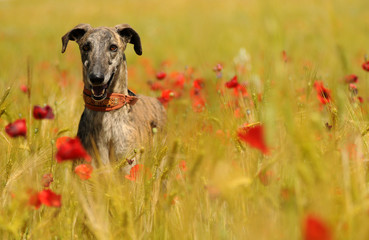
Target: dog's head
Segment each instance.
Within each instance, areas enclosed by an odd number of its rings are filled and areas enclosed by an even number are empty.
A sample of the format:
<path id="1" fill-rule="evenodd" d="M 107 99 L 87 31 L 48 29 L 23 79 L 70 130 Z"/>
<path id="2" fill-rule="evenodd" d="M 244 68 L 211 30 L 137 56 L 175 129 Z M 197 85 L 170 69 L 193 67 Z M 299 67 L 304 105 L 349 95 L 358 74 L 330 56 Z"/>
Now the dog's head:
<path id="1" fill-rule="evenodd" d="M 111 28 L 105 27 L 93 28 L 88 24 L 79 24 L 62 37 L 62 53 L 65 52 L 69 40 L 77 42 L 80 49 L 83 66 L 84 81 L 85 87 L 90 88 L 93 98 L 98 101 L 106 98 L 108 89 L 114 79 L 115 74 L 118 70 L 124 60 L 124 52 L 128 43 L 133 44 L 135 52 L 139 55 L 142 55 L 142 50 L 140 38 L 136 31 L 131 28 L 128 24 L 121 24 Z"/>

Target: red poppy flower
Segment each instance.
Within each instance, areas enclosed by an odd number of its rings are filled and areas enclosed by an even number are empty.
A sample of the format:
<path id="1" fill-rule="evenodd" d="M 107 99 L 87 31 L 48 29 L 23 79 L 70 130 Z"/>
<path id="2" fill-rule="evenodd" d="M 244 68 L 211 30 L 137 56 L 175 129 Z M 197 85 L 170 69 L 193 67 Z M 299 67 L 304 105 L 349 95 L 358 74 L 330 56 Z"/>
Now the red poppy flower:
<path id="1" fill-rule="evenodd" d="M 33 109 L 33 114 L 34 118 L 39 120 L 44 119 L 54 119 L 54 115 L 52 109 L 49 105 L 47 105 L 43 108 L 39 106 L 35 105 Z"/>
<path id="2" fill-rule="evenodd" d="M 193 83 L 193 88 L 199 90 L 203 89 L 204 87 L 204 80 L 200 78 L 196 79 L 195 79 Z"/>
<path id="3" fill-rule="evenodd" d="M 27 129 L 26 124 L 26 120 L 24 119 L 19 119 L 13 122 L 14 123 L 9 123 L 5 128 L 6 133 L 11 137 L 15 137 L 20 136 L 26 137 Z"/>
<path id="4" fill-rule="evenodd" d="M 177 73 L 175 77 L 173 78 L 175 78 L 174 87 L 181 89 L 183 89 L 185 82 L 186 79 L 184 75 L 180 73 Z"/>
<path id="5" fill-rule="evenodd" d="M 75 173 L 81 178 L 79 179 L 85 180 L 89 179 L 91 176 L 92 170 L 93 172 L 93 167 L 91 165 L 87 164 L 80 164 L 82 165 L 78 165 L 75 169 Z"/>
<path id="6" fill-rule="evenodd" d="M 233 114 L 235 118 L 240 118 L 244 117 L 244 115 L 242 111 L 241 112 L 241 108 L 237 107 L 234 111 Z"/>
<path id="7" fill-rule="evenodd" d="M 225 83 L 225 86 L 228 88 L 237 88 L 239 84 L 238 81 L 237 75 L 235 75 L 231 80 Z"/>
<path id="8" fill-rule="evenodd" d="M 28 87 L 26 85 L 22 84 L 21 86 L 20 84 L 20 90 L 25 93 L 28 93 Z"/>
<path id="9" fill-rule="evenodd" d="M 368 71 L 369 71 L 369 61 L 367 61 L 363 63 L 362 66 L 363 70 Z"/>
<path id="10" fill-rule="evenodd" d="M 158 91 L 163 89 L 163 87 L 160 82 L 155 82 L 153 83 L 149 83 L 150 85 L 150 89 L 154 91 Z"/>
<path id="11" fill-rule="evenodd" d="M 175 97 L 176 93 L 174 91 L 170 90 L 163 90 L 160 98 L 159 96 L 158 99 L 164 106 L 168 106 L 166 105 Z"/>
<path id="12" fill-rule="evenodd" d="M 159 72 L 156 74 L 156 78 L 159 80 L 163 80 L 166 76 L 166 73 L 164 72 Z"/>
<path id="13" fill-rule="evenodd" d="M 213 69 L 213 70 L 216 74 L 216 76 L 218 79 L 222 77 L 222 72 L 223 66 L 221 64 L 217 64 Z"/>
<path id="14" fill-rule="evenodd" d="M 200 96 L 201 92 L 201 91 L 204 87 L 204 83 L 203 79 L 199 79 L 201 78 L 194 80 L 193 85 L 193 86 L 190 91 L 190 97 L 193 98 L 195 97 Z"/>
<path id="15" fill-rule="evenodd" d="M 326 223 L 316 216 L 309 215 L 305 218 L 304 223 L 304 230 L 303 228 L 304 234 L 304 239 L 307 240 L 331 240 L 332 238 L 331 230 L 329 228 Z"/>
<path id="16" fill-rule="evenodd" d="M 73 138 L 66 136 L 61 136 L 63 137 L 59 137 L 56 141 L 56 147 L 58 150 L 60 146 L 71 139 Z"/>
<path id="17" fill-rule="evenodd" d="M 243 85 L 243 84 L 239 84 L 234 88 L 233 89 L 234 92 L 233 92 L 236 97 L 238 97 L 241 93 L 241 96 L 245 97 L 249 95 L 248 94 L 246 86 Z"/>
<path id="18" fill-rule="evenodd" d="M 56 194 L 50 190 L 48 189 L 46 190 L 44 190 L 38 193 L 38 197 L 41 203 L 47 206 L 52 207 L 60 207 L 61 205 L 61 195 Z"/>
<path id="19" fill-rule="evenodd" d="M 30 196 L 29 197 L 28 204 L 35 207 L 35 209 L 36 209 L 40 208 L 41 204 L 42 204 L 39 198 L 39 193 L 35 192 L 31 190 L 29 191 L 28 192 Z"/>
<path id="20" fill-rule="evenodd" d="M 47 173 L 49 174 L 44 174 L 41 181 L 42 186 L 46 188 L 50 186 L 50 185 L 53 181 L 53 177 L 51 173 Z"/>
<path id="21" fill-rule="evenodd" d="M 315 81 L 314 86 L 317 92 L 317 96 L 319 101 L 323 104 L 327 104 L 327 103 L 331 102 L 331 97 L 330 90 L 324 87 L 322 82 L 316 82 Z"/>
<path id="22" fill-rule="evenodd" d="M 289 57 L 288 57 L 286 52 L 284 49 L 282 52 L 282 58 L 285 63 L 289 61 Z"/>
<path id="23" fill-rule="evenodd" d="M 264 135 L 264 129 L 262 125 L 251 126 L 247 125 L 246 126 L 239 128 L 237 132 L 238 138 L 243 141 L 250 145 L 252 147 L 259 149 L 262 153 L 267 154 L 269 153 L 269 150 L 265 142 Z"/>
<path id="24" fill-rule="evenodd" d="M 206 103 L 204 98 L 200 95 L 192 97 L 192 107 L 194 112 L 202 112 L 205 108 L 205 103 Z"/>
<path id="25" fill-rule="evenodd" d="M 352 83 L 349 84 L 349 89 L 354 95 L 358 94 L 358 90 L 356 85 Z"/>
<path id="26" fill-rule="evenodd" d="M 258 100 L 260 103 L 261 101 L 262 103 L 263 97 L 262 93 L 259 93 L 258 96 Z"/>
<path id="27" fill-rule="evenodd" d="M 126 178 L 132 181 L 136 181 L 136 180 L 139 176 L 143 170 L 144 169 L 144 165 L 142 164 L 138 164 L 134 166 L 133 166 L 130 171 L 130 174 L 125 176 L 125 178 Z"/>
<path id="28" fill-rule="evenodd" d="M 187 165 L 185 160 L 181 160 L 179 163 L 179 167 L 183 172 L 187 171 Z"/>
<path id="29" fill-rule="evenodd" d="M 363 103 L 364 101 L 364 99 L 360 96 L 358 96 L 358 99 L 360 103 Z"/>
<path id="30" fill-rule="evenodd" d="M 219 62 L 213 69 L 214 72 L 218 72 L 222 71 L 223 67 Z"/>
<path id="31" fill-rule="evenodd" d="M 60 163 L 67 160 L 73 160 L 82 158 L 89 162 L 90 160 L 91 162 L 91 158 L 83 147 L 78 137 L 74 138 L 72 138 L 67 140 L 59 146 L 56 155 L 57 162 Z"/>
<path id="32" fill-rule="evenodd" d="M 350 74 L 350 75 L 345 76 L 345 82 L 348 83 L 357 83 L 358 81 L 358 76 L 354 74 Z"/>

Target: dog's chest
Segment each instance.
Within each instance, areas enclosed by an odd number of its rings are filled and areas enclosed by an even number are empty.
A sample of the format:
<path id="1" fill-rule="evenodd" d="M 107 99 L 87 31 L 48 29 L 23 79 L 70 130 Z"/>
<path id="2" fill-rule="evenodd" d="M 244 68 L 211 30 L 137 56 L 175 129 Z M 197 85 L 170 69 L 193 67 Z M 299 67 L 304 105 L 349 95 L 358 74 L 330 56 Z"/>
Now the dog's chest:
<path id="1" fill-rule="evenodd" d="M 123 108 L 116 111 L 106 112 L 99 112 L 91 111 L 87 109 L 82 116 L 79 128 L 79 135 L 86 137 L 90 135 L 96 143 L 99 150 L 100 154 L 106 153 L 110 155 L 112 150 L 116 157 L 120 157 L 130 153 L 128 152 L 136 147 L 134 144 L 137 143 L 137 135 L 127 108 Z"/>

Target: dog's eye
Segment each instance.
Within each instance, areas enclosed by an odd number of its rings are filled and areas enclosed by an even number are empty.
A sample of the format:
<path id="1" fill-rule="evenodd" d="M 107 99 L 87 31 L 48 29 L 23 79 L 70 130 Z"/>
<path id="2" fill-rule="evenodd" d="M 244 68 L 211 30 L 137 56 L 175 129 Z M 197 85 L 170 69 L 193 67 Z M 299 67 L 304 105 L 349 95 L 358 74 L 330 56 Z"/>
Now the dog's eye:
<path id="1" fill-rule="evenodd" d="M 90 50 L 90 46 L 87 44 L 82 47 L 83 51 L 89 51 Z"/>
<path id="2" fill-rule="evenodd" d="M 110 46 L 110 51 L 116 52 L 118 49 L 118 47 L 117 46 L 113 44 L 113 45 Z"/>

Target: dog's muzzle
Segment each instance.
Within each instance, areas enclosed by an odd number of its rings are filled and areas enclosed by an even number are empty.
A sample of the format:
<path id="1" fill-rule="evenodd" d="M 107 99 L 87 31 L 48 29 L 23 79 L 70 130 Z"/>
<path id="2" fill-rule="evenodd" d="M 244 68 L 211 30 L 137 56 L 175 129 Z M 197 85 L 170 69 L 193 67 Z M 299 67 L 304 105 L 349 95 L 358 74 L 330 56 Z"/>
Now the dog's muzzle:
<path id="1" fill-rule="evenodd" d="M 109 81 L 106 84 L 97 86 L 90 85 L 90 88 L 92 95 L 91 97 L 96 101 L 100 101 L 104 100 L 107 96 L 107 90 L 111 83 L 114 76 L 115 72 L 113 72 L 110 77 Z"/>

